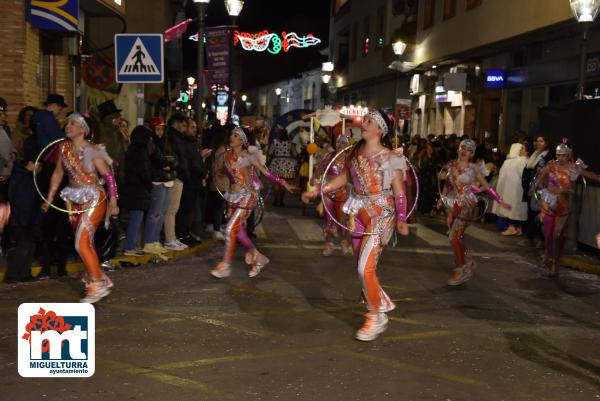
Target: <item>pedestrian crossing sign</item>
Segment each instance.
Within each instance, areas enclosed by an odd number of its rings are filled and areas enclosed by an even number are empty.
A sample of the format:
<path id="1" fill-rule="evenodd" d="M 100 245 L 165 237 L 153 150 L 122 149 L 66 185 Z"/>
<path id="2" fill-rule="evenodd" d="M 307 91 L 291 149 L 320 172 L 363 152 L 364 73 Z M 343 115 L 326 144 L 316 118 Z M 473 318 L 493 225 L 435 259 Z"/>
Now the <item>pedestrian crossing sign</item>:
<path id="1" fill-rule="evenodd" d="M 164 79 L 163 44 L 163 34 L 117 34 L 115 37 L 115 60 L 116 80 L 120 83 L 162 83 Z"/>

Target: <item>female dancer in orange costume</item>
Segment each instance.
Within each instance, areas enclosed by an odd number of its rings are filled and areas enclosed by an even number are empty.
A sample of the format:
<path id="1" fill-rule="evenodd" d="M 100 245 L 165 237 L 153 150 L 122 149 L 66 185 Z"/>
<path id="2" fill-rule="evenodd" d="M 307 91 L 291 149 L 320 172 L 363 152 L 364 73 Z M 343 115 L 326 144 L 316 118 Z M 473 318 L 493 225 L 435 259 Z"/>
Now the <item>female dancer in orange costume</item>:
<path id="1" fill-rule="evenodd" d="M 406 158 L 401 154 L 392 150 L 389 135 L 392 131 L 392 123 L 384 112 L 372 111 L 365 116 L 362 128 L 362 139 L 354 146 L 346 160 L 345 168 L 340 175 L 324 186 L 322 191 L 325 195 L 351 183 L 352 189 L 344 206 L 344 212 L 350 215 L 351 224 L 354 228 L 352 234 L 352 241 L 362 287 L 362 295 L 367 307 L 364 324 L 355 334 L 355 338 L 361 341 L 372 341 L 386 330 L 388 321 L 386 313 L 394 309 L 395 305 L 380 285 L 376 274 L 377 264 L 383 250 L 393 234 L 394 226 L 401 235 L 408 235 L 407 216 L 407 202 L 404 185 L 404 175 L 407 170 Z M 303 202 L 315 197 L 320 193 L 315 190 L 303 193 Z"/>
<path id="2" fill-rule="evenodd" d="M 573 185 L 580 175 L 600 182 L 600 175 L 586 170 L 586 166 L 581 159 L 572 162 L 572 150 L 566 138 L 562 143 L 556 147 L 556 160 L 552 160 L 541 170 L 538 185 L 541 190 L 541 200 L 543 204 L 540 217 L 544 227 L 545 241 L 545 250 L 544 261 L 547 265 L 551 276 L 557 276 L 559 263 L 564 245 L 564 232 L 569 215 Z"/>
<path id="3" fill-rule="evenodd" d="M 47 200 L 43 207 L 45 211 L 53 201 L 66 170 L 70 184 L 60 192 L 60 196 L 75 213 L 71 217 L 71 222 L 75 232 L 75 247 L 85 266 L 89 280 L 86 286 L 86 295 L 80 302 L 95 303 L 110 293 L 112 282 L 101 270 L 99 260 L 94 247 L 94 234 L 96 229 L 105 218 L 119 213 L 117 202 L 118 196 L 115 178 L 111 169 L 112 160 L 107 154 L 103 145 L 93 145 L 84 138 L 90 133 L 90 128 L 83 116 L 77 113 L 69 115 L 66 131 L 67 139 L 59 145 L 59 154 L 55 169 L 51 179 Z M 103 180 L 107 188 L 108 196 L 104 190 Z"/>
<path id="4" fill-rule="evenodd" d="M 341 242 L 341 248 L 344 255 L 352 253 L 352 249 L 348 240 L 349 236 L 346 230 L 342 229 L 333 219 L 331 216 L 335 216 L 335 219 L 340 222 L 346 222 L 343 206 L 347 199 L 347 193 L 346 188 L 341 188 L 335 191 L 329 192 L 323 202 L 323 207 L 328 209 L 329 213 L 326 210 L 323 215 L 324 220 L 323 225 L 323 233 L 325 241 L 323 256 L 331 256 L 333 252 L 334 246 L 333 239 L 340 236 L 343 238 Z M 340 134 L 336 141 L 335 149 L 325 155 L 319 165 L 314 177 L 314 184 L 319 191 L 323 177 L 328 181 L 338 176 L 343 172 L 345 162 L 342 157 L 336 158 L 329 170 L 327 178 L 322 176 L 336 154 L 346 148 L 349 144 L 349 137 L 344 134 Z"/>
<path id="5" fill-rule="evenodd" d="M 228 210 L 229 220 L 226 228 L 225 241 L 225 253 L 223 259 L 211 273 L 214 277 L 221 278 L 230 276 L 231 272 L 230 267 L 234 254 L 236 239 L 246 248 L 245 262 L 251 267 L 248 276 L 253 277 L 259 274 L 262 268 L 269 263 L 269 259 L 258 251 L 249 238 L 246 229 L 246 221 L 258 204 L 259 192 L 262 185 L 256 173 L 257 169 L 267 178 L 280 185 L 290 192 L 294 189 L 287 182 L 269 171 L 264 165 L 263 156 L 258 148 L 249 145 L 248 134 L 241 127 L 237 127 L 232 130 L 230 141 L 230 147 L 224 151 L 216 167 L 217 182 L 222 182 L 222 178 L 225 174 L 229 180 L 229 188 L 224 196 L 228 204 Z"/>
<path id="6" fill-rule="evenodd" d="M 475 267 L 475 261 L 466 255 L 467 251 L 464 236 L 465 231 L 474 214 L 477 203 L 476 194 L 485 191 L 503 207 L 511 209 L 511 205 L 504 203 L 500 196 L 493 188 L 489 186 L 485 178 L 488 173 L 483 164 L 477 164 L 470 162 L 475 153 L 476 145 L 474 141 L 467 139 L 460 142 L 458 153 L 458 159 L 449 162 L 444 169 L 447 173 L 446 180 L 441 200 L 447 209 L 447 222 L 449 230 L 449 238 L 455 254 L 455 265 L 452 276 L 448 281 L 448 285 L 454 286 L 463 284 L 471 278 Z M 479 181 L 481 189 L 472 185 Z"/>

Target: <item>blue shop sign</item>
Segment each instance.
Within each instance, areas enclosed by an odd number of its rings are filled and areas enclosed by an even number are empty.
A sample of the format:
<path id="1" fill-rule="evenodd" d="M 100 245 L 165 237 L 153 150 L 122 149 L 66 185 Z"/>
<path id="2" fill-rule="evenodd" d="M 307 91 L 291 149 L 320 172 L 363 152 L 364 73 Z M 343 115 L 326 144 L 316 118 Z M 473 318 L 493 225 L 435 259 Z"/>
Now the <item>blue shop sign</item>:
<path id="1" fill-rule="evenodd" d="M 26 15 L 34 28 L 45 30 L 78 31 L 79 17 L 78 13 L 79 7 L 79 0 L 73 0 L 51 1 L 45 0 L 31 0 L 25 1 Z"/>
<path id="2" fill-rule="evenodd" d="M 486 84 L 485 84 L 487 88 L 504 88 L 505 84 L 506 75 L 506 71 L 499 69 L 489 69 L 486 74 Z"/>

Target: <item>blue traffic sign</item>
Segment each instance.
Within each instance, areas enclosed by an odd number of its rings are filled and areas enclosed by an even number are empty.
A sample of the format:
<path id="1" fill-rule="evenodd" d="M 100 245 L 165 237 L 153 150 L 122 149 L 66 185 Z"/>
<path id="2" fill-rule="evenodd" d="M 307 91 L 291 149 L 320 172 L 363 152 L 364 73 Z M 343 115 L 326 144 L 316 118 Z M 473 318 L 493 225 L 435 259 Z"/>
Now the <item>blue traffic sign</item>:
<path id="1" fill-rule="evenodd" d="M 115 60 L 116 80 L 120 83 L 162 83 L 164 79 L 163 44 L 163 34 L 117 34 L 115 37 Z"/>

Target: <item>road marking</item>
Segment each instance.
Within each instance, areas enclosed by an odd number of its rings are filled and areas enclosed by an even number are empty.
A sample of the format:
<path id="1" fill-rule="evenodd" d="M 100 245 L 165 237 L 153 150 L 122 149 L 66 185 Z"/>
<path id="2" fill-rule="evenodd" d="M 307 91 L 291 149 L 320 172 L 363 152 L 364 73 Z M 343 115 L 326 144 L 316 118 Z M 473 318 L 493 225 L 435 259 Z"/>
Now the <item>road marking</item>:
<path id="1" fill-rule="evenodd" d="M 389 320 L 407 324 L 412 325 L 428 325 L 428 323 L 421 321 L 413 319 L 405 318 L 394 317 L 390 317 Z"/>
<path id="2" fill-rule="evenodd" d="M 423 240 L 432 246 L 445 246 L 445 247 L 449 246 L 449 242 L 448 238 L 444 235 L 439 233 L 432 229 L 422 224 L 415 224 L 416 228 L 416 233 L 417 237 Z"/>
<path id="3" fill-rule="evenodd" d="M 317 347 L 290 349 L 281 351 L 265 352 L 258 354 L 250 354 L 234 355 L 222 357 L 206 358 L 196 360 L 173 362 L 154 366 L 155 369 L 165 370 L 169 370 L 207 366 L 217 364 L 256 360 L 261 359 L 281 357 L 292 355 L 316 352 L 322 352 L 328 350 L 329 346 L 315 346 Z"/>
<path id="4" fill-rule="evenodd" d="M 103 306 L 110 308 L 150 314 L 162 316 L 167 316 L 181 318 L 185 320 L 192 320 L 201 322 L 207 324 L 225 328 L 238 332 L 241 332 L 248 335 L 262 337 L 271 336 L 274 334 L 261 331 L 248 329 L 239 325 L 227 323 L 219 320 L 200 315 L 188 315 L 183 313 L 164 311 L 148 308 L 127 305 L 111 304 L 106 304 Z"/>
<path id="5" fill-rule="evenodd" d="M 221 397 L 229 398 L 208 384 L 194 380 L 187 379 L 160 372 L 150 368 L 144 368 L 138 367 L 132 364 L 117 361 L 103 358 L 97 356 L 97 361 L 104 365 L 116 370 L 120 370 L 133 375 L 139 375 L 147 377 L 169 385 L 188 389 L 199 390 L 209 394 Z"/>
<path id="6" fill-rule="evenodd" d="M 457 331 L 445 330 L 433 330 L 435 331 L 430 331 L 404 334 L 395 336 L 386 336 L 382 341 L 386 342 L 407 341 L 428 339 L 429 338 L 439 337 L 452 335 L 458 333 Z"/>
<path id="7" fill-rule="evenodd" d="M 349 357 L 355 359 L 362 360 L 386 366 L 392 368 L 419 374 L 423 374 L 440 378 L 453 382 L 472 385 L 481 385 L 486 383 L 470 378 L 442 372 L 435 371 L 432 369 L 426 368 L 422 368 L 395 360 L 381 357 L 377 357 L 370 354 L 338 349 L 333 348 L 332 352 L 336 354 Z"/>
<path id="8" fill-rule="evenodd" d="M 286 219 L 286 220 L 300 241 L 322 241 L 323 239 L 322 229 L 315 221 L 306 219 Z"/>
<path id="9" fill-rule="evenodd" d="M 496 247 L 504 245 L 500 243 L 499 238 L 498 239 L 499 234 L 493 233 L 487 230 L 481 228 L 475 225 L 471 225 L 466 230 L 465 234 L 472 238 L 492 245 Z"/>
<path id="10" fill-rule="evenodd" d="M 454 251 L 447 250 L 424 248 L 403 248 L 387 246 L 383 252 L 408 253 L 440 255 L 452 255 Z M 261 248 L 274 249 L 310 249 L 321 250 L 322 246 L 318 245 L 304 244 L 300 244 L 296 245 L 292 244 L 283 244 L 265 243 L 260 245 Z M 470 252 L 470 255 L 485 258 L 498 258 L 514 260 L 520 259 L 522 257 L 513 252 Z"/>

